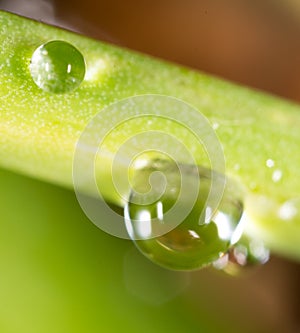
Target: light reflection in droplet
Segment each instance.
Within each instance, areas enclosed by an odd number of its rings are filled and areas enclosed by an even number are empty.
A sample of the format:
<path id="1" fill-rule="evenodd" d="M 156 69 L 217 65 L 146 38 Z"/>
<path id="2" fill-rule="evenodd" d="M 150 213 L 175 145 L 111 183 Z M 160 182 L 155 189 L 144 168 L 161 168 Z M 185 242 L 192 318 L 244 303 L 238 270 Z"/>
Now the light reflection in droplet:
<path id="1" fill-rule="evenodd" d="M 161 201 L 158 202 L 156 208 L 157 206 L 157 218 L 161 221 L 163 221 L 163 205 Z"/>
<path id="2" fill-rule="evenodd" d="M 228 216 L 229 215 L 227 215 L 220 211 L 219 210 L 213 218 L 213 222 L 217 225 L 219 238 L 223 240 L 230 240 L 232 235 L 232 229 L 231 222 Z"/>
<path id="3" fill-rule="evenodd" d="M 136 232 L 142 237 L 146 239 L 150 238 L 152 233 L 151 219 L 151 215 L 149 211 L 145 210 L 142 210 L 138 213 L 137 220 L 140 222 L 136 224 Z"/>

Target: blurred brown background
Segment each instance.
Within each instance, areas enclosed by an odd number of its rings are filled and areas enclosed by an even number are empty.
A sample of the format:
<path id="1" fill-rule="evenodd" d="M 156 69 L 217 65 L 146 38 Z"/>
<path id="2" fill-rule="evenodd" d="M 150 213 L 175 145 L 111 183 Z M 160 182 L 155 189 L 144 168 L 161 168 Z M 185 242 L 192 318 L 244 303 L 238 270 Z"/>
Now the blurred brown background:
<path id="1" fill-rule="evenodd" d="M 190 0 L 186 1 L 178 0 L 151 1 L 141 0 L 80 0 L 28 1 L 0 1 L 0 7 L 23 15 L 78 31 L 86 35 L 146 53 L 213 74 L 240 83 L 300 102 L 300 1 L 286 0 Z M 238 321 L 249 321 L 250 327 L 259 328 L 259 332 L 280 332 L 295 333 L 300 332 L 300 265 L 274 256 L 268 264 L 249 274 L 243 275 L 239 278 L 225 278 L 217 274 L 201 271 L 192 275 L 193 282 L 189 290 L 191 311 L 196 308 L 204 294 L 212 293 L 220 302 L 218 309 L 222 308 L 232 319 L 239 308 Z M 212 303 L 207 308 L 213 313 L 215 309 Z"/>
<path id="2" fill-rule="evenodd" d="M 288 6 L 285 0 L 280 1 L 220 0 L 191 0 L 187 1 L 177 0 L 151 1 L 122 0 L 104 1 L 87 0 L 83 3 L 78 0 L 69 0 L 63 1 L 55 0 L 56 17 L 66 23 L 71 23 L 84 33 L 97 38 L 105 38 L 118 44 L 221 76 L 225 78 L 261 89 L 292 99 L 300 101 L 300 18 L 295 9 Z M 79 18 L 80 25 L 75 24 Z"/>

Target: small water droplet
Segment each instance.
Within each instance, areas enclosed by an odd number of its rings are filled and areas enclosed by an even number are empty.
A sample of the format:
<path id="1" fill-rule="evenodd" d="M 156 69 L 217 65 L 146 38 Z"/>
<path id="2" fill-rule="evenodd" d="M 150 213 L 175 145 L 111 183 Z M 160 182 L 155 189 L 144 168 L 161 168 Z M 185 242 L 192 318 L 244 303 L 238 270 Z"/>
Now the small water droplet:
<path id="1" fill-rule="evenodd" d="M 291 221 L 297 217 L 300 213 L 300 200 L 299 198 L 295 198 L 290 200 L 289 200 L 282 204 L 279 209 L 278 212 L 279 217 L 283 220 L 286 221 Z"/>
<path id="2" fill-rule="evenodd" d="M 227 253 L 213 263 L 213 267 L 226 273 L 232 275 L 237 275 L 243 272 L 247 268 L 252 268 L 252 267 L 265 264 L 269 259 L 270 255 L 270 251 L 267 249 L 262 241 L 250 239 L 244 236 L 235 246 L 231 247 Z"/>
<path id="3" fill-rule="evenodd" d="M 275 181 L 275 183 L 280 181 L 282 177 L 282 171 L 278 169 L 274 171 L 272 175 L 272 179 L 274 183 Z"/>
<path id="4" fill-rule="evenodd" d="M 273 168 L 275 165 L 275 164 L 274 160 L 270 159 L 269 158 L 266 162 L 266 166 L 269 168 Z"/>
<path id="5" fill-rule="evenodd" d="M 178 196 L 182 189 L 180 178 L 171 162 L 157 161 L 152 161 L 146 166 L 136 172 L 133 182 L 134 186 L 124 212 L 126 226 L 129 234 L 140 251 L 152 261 L 166 268 L 177 270 L 190 270 L 197 269 L 212 263 L 226 253 L 230 246 L 240 221 L 243 212 L 242 195 L 237 184 L 227 178 L 225 192 L 217 210 L 213 210 L 208 206 L 206 200 L 210 191 L 211 179 L 211 170 L 197 166 L 181 165 L 180 170 L 187 178 L 189 190 L 178 203 Z M 175 226 L 170 229 L 170 225 L 173 221 L 168 221 L 168 213 L 177 203 L 182 210 L 192 199 L 188 193 L 195 193 L 197 181 L 197 177 L 200 177 L 200 188 L 197 188 L 195 201 L 186 217 L 180 221 L 176 221 Z M 161 179 L 155 183 L 152 178 L 151 186 L 149 180 L 157 171 L 162 172 L 167 181 L 163 186 Z M 160 197 L 157 193 L 163 193 Z"/>
<path id="6" fill-rule="evenodd" d="M 31 75 L 36 85 L 47 92 L 60 94 L 69 92 L 77 88 L 83 81 L 85 74 L 85 61 L 83 55 L 72 45 L 64 41 L 55 40 L 44 44 L 37 48 L 34 52 L 31 59 L 30 68 Z"/>
<path id="7" fill-rule="evenodd" d="M 220 124 L 216 122 L 215 121 L 212 125 L 212 127 L 215 131 L 216 130 L 220 127 Z"/>

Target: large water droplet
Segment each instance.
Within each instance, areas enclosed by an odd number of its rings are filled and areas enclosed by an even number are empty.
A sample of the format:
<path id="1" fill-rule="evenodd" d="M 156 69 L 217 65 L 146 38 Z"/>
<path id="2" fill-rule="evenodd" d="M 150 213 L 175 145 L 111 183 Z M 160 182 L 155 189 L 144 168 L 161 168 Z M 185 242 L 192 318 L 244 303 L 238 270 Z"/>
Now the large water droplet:
<path id="1" fill-rule="evenodd" d="M 85 74 L 85 61 L 83 55 L 72 45 L 64 41 L 54 40 L 42 45 L 36 49 L 31 58 L 30 69 L 31 75 L 37 86 L 47 92 L 54 93 L 67 93 L 77 88 L 83 81 Z"/>
<path id="2" fill-rule="evenodd" d="M 211 190 L 212 176 L 211 170 L 195 166 L 183 165 L 179 166 L 181 173 L 176 172 L 176 167 L 169 162 L 154 160 L 136 172 L 134 176 L 133 187 L 128 203 L 125 207 L 125 221 L 128 232 L 140 251 L 155 263 L 167 268 L 177 270 L 190 270 L 197 269 L 212 263 L 226 253 L 234 240 L 238 240 L 241 235 L 237 235 L 238 227 L 243 211 L 242 194 L 238 186 L 232 181 L 227 179 L 225 191 L 217 211 L 208 205 L 207 199 Z M 186 184 L 189 190 L 177 200 L 182 190 L 180 176 L 184 174 Z M 176 217 L 180 218 L 181 212 L 190 202 L 194 203 L 183 219 L 176 221 Z M 172 215 L 172 220 L 168 219 L 168 212 L 178 205 L 177 210 L 178 214 Z M 159 177 L 155 180 L 156 171 L 163 172 L 166 182 Z M 163 194 L 159 195 L 163 187 Z M 200 188 L 198 182 L 200 178 Z"/>

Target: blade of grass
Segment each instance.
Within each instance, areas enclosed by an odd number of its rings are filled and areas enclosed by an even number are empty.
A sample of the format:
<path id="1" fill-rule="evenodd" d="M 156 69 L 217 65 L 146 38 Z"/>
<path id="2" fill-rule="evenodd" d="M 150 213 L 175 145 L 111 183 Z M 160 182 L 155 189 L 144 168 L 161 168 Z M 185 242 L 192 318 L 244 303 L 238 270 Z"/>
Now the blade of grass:
<path id="1" fill-rule="evenodd" d="M 283 204 L 289 200 L 299 201 L 300 185 L 299 169 L 300 161 L 299 147 L 300 141 L 300 107 L 287 101 L 226 82 L 216 78 L 97 41 L 4 12 L 0 12 L 0 78 L 1 82 L 0 95 L 0 162 L 1 166 L 47 181 L 72 188 L 72 161 L 76 143 L 81 133 L 92 117 L 109 104 L 127 97 L 143 94 L 164 94 L 179 98 L 193 105 L 206 116 L 217 129 L 217 133 L 224 149 L 228 175 L 234 177 L 246 188 L 245 209 L 248 218 L 247 231 L 253 236 L 263 238 L 272 250 L 300 259 L 300 211 L 299 204 L 286 214 L 280 214 Z M 37 47 L 44 43 L 54 39 L 64 40 L 72 44 L 83 53 L 87 66 L 86 79 L 76 91 L 64 95 L 50 94 L 39 89 L 32 80 L 29 69 L 30 58 Z M 104 184 L 106 199 L 120 205 L 110 179 L 110 155 L 102 165 L 108 182 Z M 121 130 L 115 134 L 111 149 L 126 139 Z M 134 132 L 143 129 L 143 124 L 131 122 L 130 129 Z M 157 124 L 168 132 L 173 130 L 172 126 L 162 122 Z M 189 147 L 194 144 L 182 133 L 184 143 Z M 268 167 L 268 160 L 274 161 L 275 167 Z M 181 135 L 180 128 L 176 134 Z"/>

